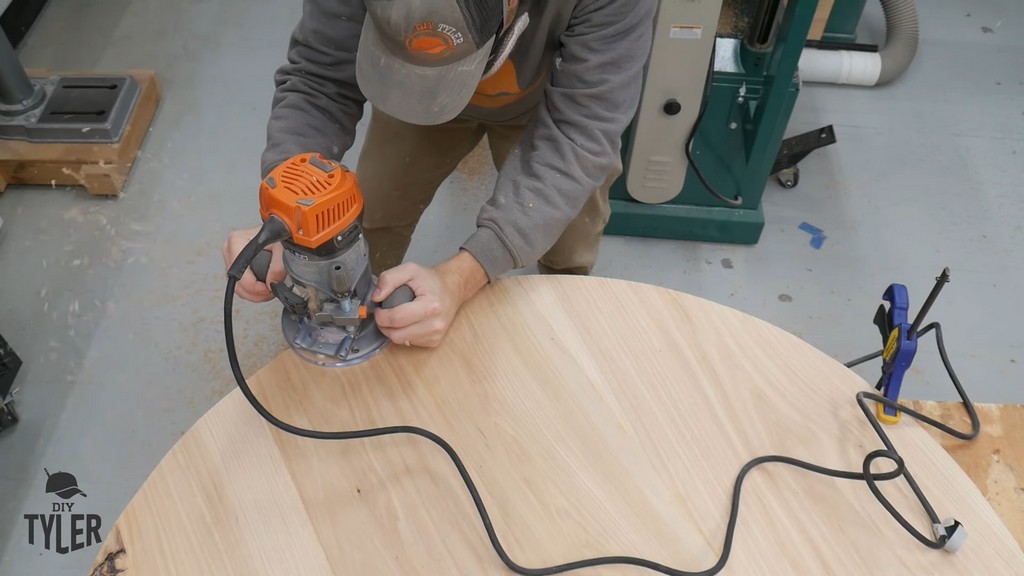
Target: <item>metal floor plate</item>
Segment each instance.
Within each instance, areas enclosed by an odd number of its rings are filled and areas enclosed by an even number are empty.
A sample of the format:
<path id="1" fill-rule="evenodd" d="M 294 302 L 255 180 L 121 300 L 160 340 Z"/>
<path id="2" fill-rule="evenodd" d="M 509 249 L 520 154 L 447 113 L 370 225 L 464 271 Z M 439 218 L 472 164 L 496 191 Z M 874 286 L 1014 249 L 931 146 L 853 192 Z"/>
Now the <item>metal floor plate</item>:
<path id="1" fill-rule="evenodd" d="M 15 116 L 0 116 L 0 138 L 22 140 L 31 142 L 110 143 L 120 141 L 141 90 L 137 82 L 132 76 L 55 76 L 48 78 L 32 78 L 32 84 L 43 86 L 46 96 L 43 104 L 27 113 Z"/>

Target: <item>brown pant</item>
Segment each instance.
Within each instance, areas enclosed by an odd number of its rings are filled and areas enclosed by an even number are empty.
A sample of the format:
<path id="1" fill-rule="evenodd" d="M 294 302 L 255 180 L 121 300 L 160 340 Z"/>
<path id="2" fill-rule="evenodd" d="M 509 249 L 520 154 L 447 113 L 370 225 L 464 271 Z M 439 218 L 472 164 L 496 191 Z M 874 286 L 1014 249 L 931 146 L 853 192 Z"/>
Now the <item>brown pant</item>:
<path id="1" fill-rule="evenodd" d="M 404 258 L 419 220 L 440 186 L 466 156 L 487 136 L 495 168 L 499 170 L 524 131 L 529 120 L 507 124 L 491 124 L 460 118 L 438 126 L 421 126 L 406 123 L 389 116 L 374 108 L 360 156 L 357 172 L 364 199 L 364 232 L 369 245 L 372 270 L 377 274 L 400 264 Z M 608 189 L 618 174 L 613 174 L 600 189 L 595 190 L 580 212 L 538 263 L 539 270 L 548 273 L 589 274 L 596 260 L 600 239 L 609 217 Z"/>

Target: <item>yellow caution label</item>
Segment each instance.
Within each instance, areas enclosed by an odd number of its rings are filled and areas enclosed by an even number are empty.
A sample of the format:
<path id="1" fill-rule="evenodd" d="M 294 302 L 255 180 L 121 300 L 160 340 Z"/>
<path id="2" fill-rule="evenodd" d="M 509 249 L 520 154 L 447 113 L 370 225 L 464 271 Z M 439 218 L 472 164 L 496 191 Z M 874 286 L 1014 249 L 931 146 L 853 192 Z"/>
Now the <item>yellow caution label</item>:
<path id="1" fill-rule="evenodd" d="M 898 327 L 891 331 L 885 347 L 883 351 L 883 359 L 887 362 L 891 361 L 897 349 L 897 345 L 900 331 Z"/>

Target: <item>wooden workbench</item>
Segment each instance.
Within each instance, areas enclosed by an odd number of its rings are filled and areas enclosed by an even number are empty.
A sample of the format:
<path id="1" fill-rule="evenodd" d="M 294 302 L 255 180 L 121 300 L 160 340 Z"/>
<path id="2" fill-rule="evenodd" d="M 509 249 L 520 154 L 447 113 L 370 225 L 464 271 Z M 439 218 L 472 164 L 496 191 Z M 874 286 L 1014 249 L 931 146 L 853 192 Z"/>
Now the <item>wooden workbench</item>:
<path id="1" fill-rule="evenodd" d="M 401 424 L 419 425 L 447 439 L 465 460 L 507 553 L 518 563 L 532 568 L 604 555 L 638 555 L 683 570 L 704 570 L 720 556 L 734 480 L 742 465 L 758 455 L 782 454 L 846 470 L 859 470 L 865 454 L 882 446 L 853 398 L 869 385 L 844 366 L 791 335 L 737 311 L 666 289 L 608 279 L 540 276 L 507 278 L 486 289 L 463 309 L 442 346 L 433 350 L 391 346 L 370 362 L 343 369 L 321 369 L 284 352 L 250 379 L 253 389 L 274 414 L 293 424 L 320 430 L 342 430 Z M 208 412 L 166 455 L 118 519 L 97 558 L 92 575 L 232 574 L 373 575 L 510 574 L 491 548 L 476 511 L 449 458 L 434 444 L 410 435 L 344 442 L 307 440 L 282 433 L 261 420 L 236 389 Z M 826 478 L 775 463 L 754 470 L 745 483 L 732 555 L 722 574 L 986 574 L 1024 574 L 1024 553 L 970 478 L 924 429 L 908 418 L 887 431 L 941 518 L 953 515 L 968 528 L 968 543 L 956 554 L 928 549 L 902 530 L 860 482 Z M 918 529 L 930 534 L 929 521 L 902 480 L 884 484 L 883 491 Z M 654 574 L 634 568 L 612 567 L 576 572 L 589 576 Z"/>

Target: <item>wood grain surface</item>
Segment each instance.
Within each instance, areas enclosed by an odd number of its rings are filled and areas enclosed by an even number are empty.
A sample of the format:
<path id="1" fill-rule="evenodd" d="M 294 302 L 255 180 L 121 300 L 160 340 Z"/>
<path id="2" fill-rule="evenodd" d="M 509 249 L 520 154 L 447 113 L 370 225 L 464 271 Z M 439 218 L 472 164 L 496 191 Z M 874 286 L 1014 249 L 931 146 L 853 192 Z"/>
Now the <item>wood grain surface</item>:
<path id="1" fill-rule="evenodd" d="M 254 390 L 272 412 L 292 424 L 320 430 L 348 430 L 399 424 L 419 425 L 445 437 L 464 459 L 509 556 L 529 568 L 606 555 L 636 555 L 683 570 L 703 570 L 713 565 L 721 553 L 734 478 L 752 457 L 778 453 L 837 468 L 859 471 L 865 454 L 882 446 L 853 398 L 869 385 L 850 370 L 793 336 L 762 321 L 705 300 L 649 285 L 599 278 L 528 276 L 499 280 L 464 307 L 441 347 L 432 350 L 392 346 L 368 363 L 342 369 L 318 368 L 284 352 L 250 379 Z M 422 438 L 407 436 L 351 441 L 316 441 L 290 436 L 266 424 L 236 389 L 216 405 L 168 453 L 122 513 L 93 568 L 129 576 L 173 574 L 315 575 L 510 574 L 491 548 L 471 500 L 451 462 L 440 449 Z M 899 527 L 862 483 L 828 478 L 776 464 L 752 471 L 745 485 L 732 556 L 722 574 L 987 574 L 1024 574 L 1024 554 L 970 478 L 921 427 L 906 417 L 888 432 L 940 517 L 956 516 L 970 532 L 965 547 L 955 554 L 925 548 Z M 929 521 L 901 480 L 884 484 L 883 491 L 919 530 L 930 533 Z M 589 576 L 653 574 L 637 568 L 616 566 L 575 572 Z"/>

